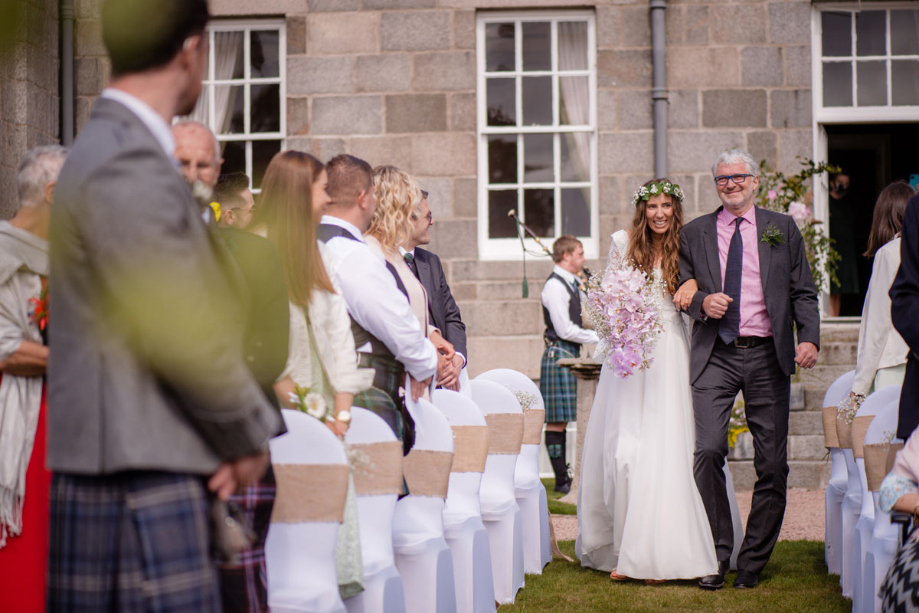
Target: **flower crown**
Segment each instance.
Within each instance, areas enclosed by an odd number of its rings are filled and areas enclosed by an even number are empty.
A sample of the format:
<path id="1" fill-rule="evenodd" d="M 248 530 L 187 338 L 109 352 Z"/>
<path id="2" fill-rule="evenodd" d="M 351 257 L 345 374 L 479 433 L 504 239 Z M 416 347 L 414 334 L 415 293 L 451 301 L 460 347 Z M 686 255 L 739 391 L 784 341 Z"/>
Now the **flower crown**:
<path id="1" fill-rule="evenodd" d="M 650 186 L 643 186 L 633 194 L 632 205 L 636 207 L 641 200 L 647 201 L 653 196 L 661 193 L 677 197 L 681 202 L 684 198 L 684 194 L 679 185 L 665 181 L 652 183 Z"/>

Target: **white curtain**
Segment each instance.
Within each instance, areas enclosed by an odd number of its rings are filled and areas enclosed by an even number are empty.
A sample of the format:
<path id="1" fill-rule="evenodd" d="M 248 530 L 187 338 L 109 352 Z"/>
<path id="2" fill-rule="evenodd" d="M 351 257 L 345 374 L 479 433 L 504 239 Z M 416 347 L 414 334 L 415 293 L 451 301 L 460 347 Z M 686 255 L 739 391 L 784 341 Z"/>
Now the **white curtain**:
<path id="1" fill-rule="evenodd" d="M 228 133 L 232 120 L 232 112 L 236 105 L 239 96 L 243 93 L 242 86 L 234 86 L 220 85 L 218 86 L 209 86 L 203 93 L 190 117 L 207 125 L 211 125 L 217 134 Z M 225 80 L 233 78 L 242 59 L 242 51 L 245 32 L 215 32 L 213 49 L 215 70 L 214 80 Z M 213 125 L 208 120 L 208 98 L 211 94 L 215 97 L 214 104 L 215 113 Z"/>
<path id="2" fill-rule="evenodd" d="M 558 58 L 560 71 L 579 70 L 587 70 L 587 28 L 585 22 L 559 22 L 558 27 Z M 588 77 L 563 77 L 559 78 L 560 90 L 560 99 L 563 105 L 560 123 L 571 125 L 588 125 L 590 120 L 590 97 Z M 590 177 L 590 135 L 584 131 L 575 133 L 562 133 L 561 137 L 565 140 L 569 156 L 568 160 L 562 160 L 563 168 L 570 165 L 572 173 L 580 181 L 588 181 Z M 589 188 L 583 190 L 586 203 L 590 201 Z"/>

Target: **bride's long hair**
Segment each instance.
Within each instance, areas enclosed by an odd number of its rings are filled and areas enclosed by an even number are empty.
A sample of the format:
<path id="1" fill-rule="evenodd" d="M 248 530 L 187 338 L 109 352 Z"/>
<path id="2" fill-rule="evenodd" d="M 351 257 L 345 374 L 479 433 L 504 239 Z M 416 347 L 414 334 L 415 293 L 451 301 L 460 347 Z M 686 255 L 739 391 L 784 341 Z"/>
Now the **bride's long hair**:
<path id="1" fill-rule="evenodd" d="M 648 223 L 646 214 L 647 200 L 639 199 L 636 205 L 632 226 L 629 236 L 628 257 L 635 266 L 645 272 L 649 277 L 653 274 L 656 255 L 655 244 L 653 238 L 654 233 Z M 670 294 L 675 294 L 679 284 L 679 266 L 680 232 L 683 222 L 682 200 L 676 196 L 670 195 L 673 211 L 672 221 L 660 244 L 661 267 L 664 284 Z M 649 187 L 655 183 L 667 182 L 672 183 L 668 178 L 657 178 L 645 183 L 643 187 Z"/>

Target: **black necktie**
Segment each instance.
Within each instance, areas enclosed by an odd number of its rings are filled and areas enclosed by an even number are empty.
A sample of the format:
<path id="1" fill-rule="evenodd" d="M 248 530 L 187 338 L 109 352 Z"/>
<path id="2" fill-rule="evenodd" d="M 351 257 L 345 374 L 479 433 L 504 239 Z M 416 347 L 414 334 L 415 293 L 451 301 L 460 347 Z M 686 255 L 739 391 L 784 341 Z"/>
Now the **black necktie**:
<path id="1" fill-rule="evenodd" d="M 733 299 L 720 322 L 719 335 L 724 343 L 730 344 L 739 336 L 740 328 L 741 287 L 743 260 L 743 242 L 740 227 L 743 217 L 738 217 L 735 221 L 735 230 L 730 243 L 726 263 L 723 292 Z"/>
<path id="2" fill-rule="evenodd" d="M 414 275 L 414 276 L 420 280 L 414 259 L 414 255 L 410 252 L 406 252 L 403 257 L 407 265 Z"/>

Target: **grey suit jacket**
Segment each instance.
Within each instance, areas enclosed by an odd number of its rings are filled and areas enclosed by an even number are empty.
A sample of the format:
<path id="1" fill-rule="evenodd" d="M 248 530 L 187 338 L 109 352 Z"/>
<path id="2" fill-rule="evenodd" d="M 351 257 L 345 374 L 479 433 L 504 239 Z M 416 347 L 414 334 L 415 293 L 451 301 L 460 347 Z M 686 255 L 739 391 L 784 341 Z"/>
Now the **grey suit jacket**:
<path id="1" fill-rule="evenodd" d="M 48 466 L 55 471 L 84 474 L 107 474 L 124 470 L 159 470 L 197 474 L 210 474 L 222 461 L 261 450 L 280 428 L 280 419 L 254 381 L 242 360 L 242 313 L 216 255 L 215 246 L 185 182 L 146 126 L 122 104 L 100 97 L 61 172 L 57 185 L 50 230 L 50 282 L 54 312 L 50 319 Z"/>
<path id="2" fill-rule="evenodd" d="M 415 263 L 420 281 L 428 293 L 430 314 L 434 324 L 442 333 L 445 339 L 453 345 L 455 350 L 468 359 L 465 325 L 462 320 L 460 310 L 454 299 L 446 279 L 442 263 L 436 254 L 417 247 L 414 252 L 415 256 Z"/>
<path id="3" fill-rule="evenodd" d="M 820 334 L 819 329 L 820 320 L 816 290 L 806 255 L 802 237 L 794 221 L 790 216 L 758 208 L 755 212 L 759 242 L 760 272 L 767 310 L 773 330 L 773 339 L 779 362 L 784 373 L 789 376 L 795 371 L 795 325 L 797 329 L 798 342 L 811 342 L 819 347 Z M 695 278 L 700 288 L 693 298 L 689 313 L 695 321 L 692 331 L 690 381 L 695 382 L 706 366 L 717 338 L 719 320 L 702 318 L 702 302 L 707 295 L 722 292 L 721 272 L 716 225 L 716 218 L 722 207 L 714 212 L 700 217 L 685 225 L 681 231 L 680 270 L 681 283 Z M 761 240 L 768 225 L 776 225 L 784 239 L 779 245 L 772 245 Z"/>

